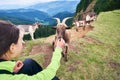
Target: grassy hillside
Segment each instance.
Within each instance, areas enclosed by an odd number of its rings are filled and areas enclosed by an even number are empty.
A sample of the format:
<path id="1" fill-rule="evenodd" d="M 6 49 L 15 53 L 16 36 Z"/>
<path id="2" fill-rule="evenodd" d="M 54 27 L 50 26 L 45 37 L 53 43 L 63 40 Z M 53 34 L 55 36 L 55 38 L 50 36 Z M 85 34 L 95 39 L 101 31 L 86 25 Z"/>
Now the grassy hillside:
<path id="1" fill-rule="evenodd" d="M 90 4 L 94 1 L 96 2 L 95 6 L 93 8 L 95 11 L 97 13 L 105 11 L 109 11 L 117 9 L 120 9 L 120 4 L 119 6 L 120 0 L 81 0 L 79 4 L 77 6 L 76 13 L 78 13 L 82 10 L 85 11 Z"/>
<path id="2" fill-rule="evenodd" d="M 100 13 L 98 16 L 97 21 L 92 24 L 94 27 L 93 31 L 87 33 L 85 37 L 83 38 L 79 38 L 71 42 L 71 46 L 74 48 L 69 50 L 69 58 L 68 62 L 65 63 L 62 59 L 61 64 L 61 65 L 58 71 L 57 70 L 57 75 L 60 79 L 61 80 L 120 80 L 120 19 L 120 10 L 114 10 L 116 11 L 104 12 Z M 46 45 L 51 46 L 51 44 L 46 44 L 45 40 L 47 39 L 45 38 L 41 38 L 43 39 L 38 39 L 34 41 L 28 41 L 26 42 L 26 46 L 24 49 L 23 53 L 19 59 L 23 60 L 24 59 L 27 57 L 30 57 L 34 59 L 39 63 L 45 68 L 45 67 L 43 64 L 45 61 L 44 57 L 46 54 L 39 52 L 38 54 L 30 55 L 28 54 L 31 50 L 33 46 L 40 45 Z"/>
<path id="3" fill-rule="evenodd" d="M 80 16 L 88 14 L 88 12 L 89 12 L 93 10 L 98 14 L 101 12 L 109 11 L 117 9 L 120 9 L 120 4 L 119 6 L 120 0 L 81 0 L 79 4 L 77 5 L 76 12 L 75 16 L 77 17 L 81 17 Z M 85 14 L 83 14 L 84 11 Z"/>

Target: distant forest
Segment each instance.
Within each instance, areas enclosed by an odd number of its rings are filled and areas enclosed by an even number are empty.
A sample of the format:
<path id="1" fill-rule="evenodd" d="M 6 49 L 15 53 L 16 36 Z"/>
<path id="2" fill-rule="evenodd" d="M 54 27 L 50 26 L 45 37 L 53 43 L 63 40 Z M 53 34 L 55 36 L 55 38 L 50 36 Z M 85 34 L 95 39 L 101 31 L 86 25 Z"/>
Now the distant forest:
<path id="1" fill-rule="evenodd" d="M 55 34 L 56 30 L 51 27 L 55 27 L 57 24 L 54 25 L 42 25 L 36 30 L 34 34 L 34 38 L 37 39 L 35 38 L 47 37 L 51 35 Z M 70 18 L 72 19 L 67 20 L 66 23 L 68 26 L 69 27 L 71 28 L 72 26 L 72 20 L 74 19 Z M 24 40 L 31 40 L 31 37 L 29 33 L 28 35 L 26 35 L 24 36 Z"/>
<path id="2" fill-rule="evenodd" d="M 120 0 L 81 0 L 79 4 L 77 6 L 76 13 L 80 12 L 81 10 L 85 11 L 88 6 L 92 1 L 96 1 L 96 3 L 94 7 L 94 11 L 98 14 L 100 13 L 98 12 L 109 11 L 117 9 L 120 9 Z"/>
<path id="3" fill-rule="evenodd" d="M 52 29 L 52 26 L 42 25 L 35 31 L 34 36 L 35 40 L 37 38 L 49 37 L 48 36 L 55 34 L 55 29 Z M 26 35 L 24 36 L 24 40 L 31 40 L 31 37 L 29 33 L 28 35 Z"/>

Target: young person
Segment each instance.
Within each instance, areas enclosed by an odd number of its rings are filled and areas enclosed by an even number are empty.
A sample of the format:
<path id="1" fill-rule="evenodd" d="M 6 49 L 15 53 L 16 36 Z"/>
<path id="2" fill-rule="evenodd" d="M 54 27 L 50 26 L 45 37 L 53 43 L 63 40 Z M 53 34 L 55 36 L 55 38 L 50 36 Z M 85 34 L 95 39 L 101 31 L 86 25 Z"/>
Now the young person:
<path id="1" fill-rule="evenodd" d="M 60 65 L 60 63 L 62 48 L 64 48 L 65 44 L 65 43 L 63 39 L 57 41 L 57 47 L 56 47 L 52 57 L 51 62 L 47 67 L 46 69 L 42 70 L 41 66 L 35 61 L 31 59 L 26 59 L 24 62 L 20 61 L 12 61 L 13 58 L 18 57 L 22 50 L 22 41 L 21 34 L 18 28 L 14 25 L 6 21 L 0 21 L 0 80 L 57 80 L 58 78 L 53 76 L 57 75 L 56 74 L 56 70 L 57 71 Z"/>

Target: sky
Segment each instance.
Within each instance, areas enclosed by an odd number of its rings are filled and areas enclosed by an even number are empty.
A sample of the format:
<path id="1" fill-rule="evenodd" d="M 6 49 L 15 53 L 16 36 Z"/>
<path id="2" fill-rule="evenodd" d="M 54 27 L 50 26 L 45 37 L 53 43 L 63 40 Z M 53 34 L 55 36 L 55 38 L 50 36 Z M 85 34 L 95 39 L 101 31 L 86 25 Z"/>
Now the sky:
<path id="1" fill-rule="evenodd" d="M 55 1 L 57 0 L 0 0 L 0 4 L 3 5 L 27 5 L 34 4 L 40 2 L 44 2 Z"/>
<path id="2" fill-rule="evenodd" d="M 39 3 L 47 2 L 54 1 L 81 1 L 79 0 L 0 0 L 0 9 L 8 9 L 6 8 L 10 9 L 8 8 L 14 8 L 25 7 Z"/>
<path id="3" fill-rule="evenodd" d="M 57 1 L 81 1 L 79 0 L 0 0 L 0 5 L 29 5 L 38 3 L 43 2 Z"/>

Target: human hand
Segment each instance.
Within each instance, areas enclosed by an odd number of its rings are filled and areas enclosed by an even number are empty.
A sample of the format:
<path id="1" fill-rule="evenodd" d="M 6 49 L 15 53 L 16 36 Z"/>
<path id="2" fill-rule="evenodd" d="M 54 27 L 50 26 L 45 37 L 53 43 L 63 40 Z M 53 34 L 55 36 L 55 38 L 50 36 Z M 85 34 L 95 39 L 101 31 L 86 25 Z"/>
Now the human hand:
<path id="1" fill-rule="evenodd" d="M 23 62 L 21 61 L 17 61 L 13 70 L 14 73 L 20 72 L 19 71 L 23 66 Z"/>
<path id="2" fill-rule="evenodd" d="M 64 42 L 63 38 L 61 38 L 57 40 L 57 46 L 55 47 L 59 47 L 63 49 L 65 46 L 65 40 Z"/>

